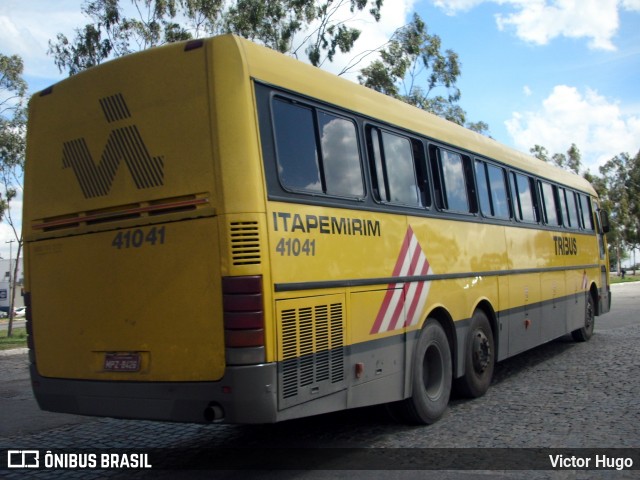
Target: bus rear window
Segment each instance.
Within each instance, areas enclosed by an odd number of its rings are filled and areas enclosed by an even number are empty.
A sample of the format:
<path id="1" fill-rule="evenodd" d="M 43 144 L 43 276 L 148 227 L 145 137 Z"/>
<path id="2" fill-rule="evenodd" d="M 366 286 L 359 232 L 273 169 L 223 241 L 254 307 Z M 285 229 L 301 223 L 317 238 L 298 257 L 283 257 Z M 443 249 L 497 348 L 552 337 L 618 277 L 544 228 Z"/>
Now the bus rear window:
<path id="1" fill-rule="evenodd" d="M 348 119 L 321 110 L 280 99 L 274 99 L 273 106 L 275 135 L 279 178 L 284 188 L 293 191 L 344 197 L 360 198 L 364 197 L 364 185 L 355 123 Z"/>

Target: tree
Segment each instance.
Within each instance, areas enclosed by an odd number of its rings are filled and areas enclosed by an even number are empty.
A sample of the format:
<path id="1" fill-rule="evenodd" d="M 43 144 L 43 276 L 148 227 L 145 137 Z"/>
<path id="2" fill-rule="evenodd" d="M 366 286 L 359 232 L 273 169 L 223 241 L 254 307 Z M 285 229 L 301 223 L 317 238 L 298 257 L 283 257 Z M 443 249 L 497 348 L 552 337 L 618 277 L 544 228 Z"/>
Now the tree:
<path id="1" fill-rule="evenodd" d="M 105 60 L 173 41 L 190 39 L 192 35 L 174 21 L 180 5 L 176 0 L 132 0 L 136 16 L 128 17 L 124 15 L 119 0 L 85 0 L 81 8 L 82 13 L 91 19 L 91 23 L 86 24 L 83 28 L 76 29 L 76 38 L 71 42 L 64 34 L 58 33 L 56 42 L 49 41 L 49 54 L 53 55 L 55 63 L 61 72 L 65 70 L 71 75 L 101 63 Z M 219 1 L 210 2 L 193 0 L 180 3 L 186 5 L 187 11 L 197 19 L 200 14 L 205 5 L 213 11 Z"/>
<path id="2" fill-rule="evenodd" d="M 457 54 L 452 50 L 448 49 L 443 52 L 440 36 L 429 34 L 426 23 L 415 13 L 412 21 L 407 25 L 397 30 L 386 46 L 380 50 L 380 58 L 374 61 L 368 66 L 362 69 L 358 78 L 361 84 L 380 92 L 396 98 L 458 124 L 466 125 L 466 112 L 456 103 L 460 100 L 461 93 L 456 84 L 457 80 L 461 73 L 461 65 Z M 487 133 L 488 125 L 484 122 L 475 122 L 466 126 L 480 133 Z"/>
<path id="3" fill-rule="evenodd" d="M 22 166 L 24 161 L 26 116 L 26 101 L 27 83 L 22 79 L 23 65 L 22 59 L 18 55 L 8 56 L 0 53 L 0 166 L 3 170 Z M 2 199 L 0 205 L 0 219 L 6 207 L 6 199 Z"/>
<path id="4" fill-rule="evenodd" d="M 536 144 L 534 147 L 530 148 L 529 152 L 535 157 L 545 162 L 550 162 L 548 150 L 543 146 Z"/>
<path id="5" fill-rule="evenodd" d="M 350 52 L 362 31 L 346 25 L 344 21 L 338 20 L 339 15 L 347 6 L 352 14 L 363 10 L 370 4 L 369 13 L 379 22 L 383 0 L 329 0 L 319 1 L 297 0 L 285 0 L 265 2 L 261 0 L 237 0 L 224 14 L 223 31 L 237 34 L 251 40 L 258 41 L 271 48 L 284 53 L 290 53 L 297 57 L 303 46 L 311 65 L 321 66 L 325 60 L 332 61 L 338 50 L 344 53 Z M 297 39 L 296 34 L 307 32 Z"/>
<path id="6" fill-rule="evenodd" d="M 162 44 L 223 33 L 233 33 L 261 43 L 276 50 L 297 56 L 299 52 L 304 51 L 313 65 L 319 66 L 326 60 L 332 61 L 337 51 L 346 52 L 351 51 L 361 31 L 347 26 L 338 19 L 338 13 L 348 7 L 352 13 L 363 10 L 369 6 L 369 13 L 378 21 L 383 0 L 271 0 L 267 2 L 260 0 L 131 0 L 133 16 L 127 16 L 123 7 L 128 2 L 117 0 L 85 0 L 81 10 L 91 21 L 82 28 L 77 29 L 75 39 L 69 40 L 64 34 L 58 34 L 55 42 L 49 41 L 49 51 L 60 71 L 66 71 L 71 75 L 109 59 Z"/>
<path id="7" fill-rule="evenodd" d="M 12 332 L 15 291 L 15 285 L 22 246 L 22 234 L 15 223 L 11 214 L 11 203 L 22 189 L 21 182 L 24 165 L 26 126 L 26 100 L 27 84 L 22 77 L 23 71 L 23 61 L 18 55 L 8 56 L 0 53 L 0 177 L 4 192 L 0 194 L 0 217 L 8 223 L 12 229 L 18 246 L 17 254 L 11 275 L 10 290 L 9 320 L 7 336 L 12 336 Z"/>
<path id="8" fill-rule="evenodd" d="M 617 262 L 617 272 L 621 271 L 621 259 L 627 247 L 632 249 L 640 246 L 640 152 L 633 158 L 627 153 L 622 153 L 606 162 L 600 169 L 602 181 L 606 189 L 605 203 L 610 208 L 611 216 L 611 230 L 608 235 L 609 243 L 613 251 L 611 257 Z"/>
<path id="9" fill-rule="evenodd" d="M 544 147 L 536 144 L 534 147 L 530 148 L 529 152 L 537 158 L 548 163 L 552 163 L 559 167 L 573 172 L 579 175 L 582 164 L 581 161 L 581 154 L 577 146 L 573 143 L 566 153 L 555 153 L 550 158 L 548 150 Z"/>

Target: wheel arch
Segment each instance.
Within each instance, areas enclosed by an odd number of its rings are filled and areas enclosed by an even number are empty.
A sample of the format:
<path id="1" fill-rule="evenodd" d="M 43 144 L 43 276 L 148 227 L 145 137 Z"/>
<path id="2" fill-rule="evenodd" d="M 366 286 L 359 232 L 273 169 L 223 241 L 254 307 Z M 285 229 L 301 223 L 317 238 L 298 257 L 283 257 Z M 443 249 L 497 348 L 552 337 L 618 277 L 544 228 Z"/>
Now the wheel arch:
<path id="1" fill-rule="evenodd" d="M 456 328 L 453 319 L 447 310 L 442 306 L 438 306 L 429 312 L 422 326 L 423 329 L 428 321 L 435 321 L 439 323 L 445 332 L 448 340 L 451 355 L 453 376 L 455 379 L 457 369 L 458 359 L 457 361 L 458 353 L 458 342 Z"/>
<path id="2" fill-rule="evenodd" d="M 590 294 L 594 303 L 594 312 L 596 316 L 600 315 L 601 309 L 600 301 L 601 301 L 597 285 L 593 281 L 590 286 L 590 288 L 588 294 Z"/>

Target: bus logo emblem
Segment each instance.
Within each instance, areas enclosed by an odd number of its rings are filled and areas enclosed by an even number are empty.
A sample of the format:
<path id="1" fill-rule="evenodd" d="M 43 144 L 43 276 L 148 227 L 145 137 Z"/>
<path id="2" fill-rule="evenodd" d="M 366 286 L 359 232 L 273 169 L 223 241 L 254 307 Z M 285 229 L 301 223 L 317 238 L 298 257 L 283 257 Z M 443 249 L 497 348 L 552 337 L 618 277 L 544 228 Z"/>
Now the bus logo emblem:
<path id="1" fill-rule="evenodd" d="M 399 329 L 415 325 L 419 322 L 427 298 L 431 283 L 430 281 L 420 280 L 411 282 L 390 283 L 370 333 L 375 334 Z M 433 273 L 426 257 L 412 229 L 408 227 L 392 276 L 397 277 L 417 276 L 424 277 Z"/>
<path id="2" fill-rule="evenodd" d="M 151 157 L 136 125 L 126 125 L 112 129 L 101 156 L 99 164 L 95 163 L 84 138 L 75 139 L 63 143 L 63 168 L 71 168 L 79 183 L 85 198 L 103 197 L 109 193 L 116 173 L 121 162 L 125 163 L 137 188 L 143 189 L 161 186 L 164 184 L 164 156 Z M 107 123 L 113 123 L 122 122 L 132 117 L 122 93 L 108 97 L 102 98 L 99 102 Z"/>

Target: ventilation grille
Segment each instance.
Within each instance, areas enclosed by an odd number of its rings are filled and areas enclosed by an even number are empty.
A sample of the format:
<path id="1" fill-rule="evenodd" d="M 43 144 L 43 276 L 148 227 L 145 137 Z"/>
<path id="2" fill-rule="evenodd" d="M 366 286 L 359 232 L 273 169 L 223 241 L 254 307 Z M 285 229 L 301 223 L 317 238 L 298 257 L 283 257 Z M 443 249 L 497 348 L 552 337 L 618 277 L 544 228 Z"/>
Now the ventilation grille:
<path id="1" fill-rule="evenodd" d="M 343 303 L 330 303 L 298 308 L 288 308 L 280 310 L 280 326 L 283 361 L 280 366 L 280 400 L 282 406 L 289 406 L 319 397 L 343 388 L 344 380 L 344 332 Z"/>
<path id="2" fill-rule="evenodd" d="M 230 240 L 233 265 L 256 265 L 261 263 L 260 256 L 260 247 L 259 228 L 257 222 L 234 222 L 230 224 Z"/>

